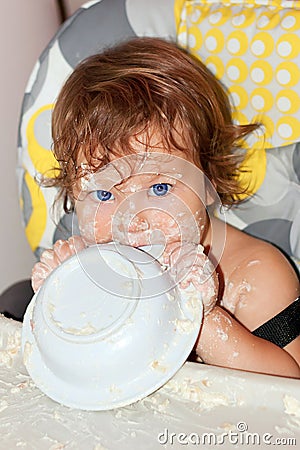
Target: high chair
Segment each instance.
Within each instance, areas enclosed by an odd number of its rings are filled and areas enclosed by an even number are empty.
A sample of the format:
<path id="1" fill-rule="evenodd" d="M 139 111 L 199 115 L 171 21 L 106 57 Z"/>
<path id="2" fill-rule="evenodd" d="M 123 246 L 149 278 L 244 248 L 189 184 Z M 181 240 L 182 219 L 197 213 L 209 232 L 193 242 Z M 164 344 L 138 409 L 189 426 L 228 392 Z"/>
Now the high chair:
<path id="1" fill-rule="evenodd" d="M 39 58 L 31 74 L 24 97 L 20 119 L 18 150 L 18 180 L 23 221 L 26 235 L 32 250 L 38 259 L 44 249 L 50 248 L 57 239 L 67 239 L 71 234 L 73 216 L 64 213 L 62 209 L 52 209 L 56 193 L 56 188 L 44 188 L 39 185 L 39 179 L 44 173 L 50 174 L 56 163 L 51 152 L 51 112 L 59 91 L 64 81 L 79 61 L 103 48 L 133 36 L 157 36 L 175 40 L 204 62 L 229 90 L 234 111 L 234 118 L 239 123 L 258 121 L 264 125 L 264 133 L 257 134 L 244 144 L 247 157 L 243 167 L 241 183 L 248 191 L 242 203 L 226 212 L 225 217 L 228 222 L 249 233 L 273 243 L 296 263 L 300 257 L 300 143 L 300 71 L 298 63 L 300 48 L 300 9 L 297 1 L 262 0 L 154 0 L 150 2 L 146 0 L 102 0 L 88 2 L 63 24 Z M 14 304 L 14 296 L 22 296 L 24 284 L 8 289 L 1 301 L 6 304 Z M 31 296 L 32 292 L 25 281 L 26 288 Z"/>
<path id="2" fill-rule="evenodd" d="M 105 47 L 132 36 L 157 36 L 175 40 L 205 62 L 229 89 L 234 109 L 234 119 L 240 123 L 257 120 L 264 124 L 266 133 L 256 135 L 244 144 L 247 155 L 241 182 L 249 192 L 241 204 L 226 212 L 226 221 L 248 232 L 273 243 L 297 264 L 300 254 L 300 144 L 300 84 L 299 54 L 300 50 L 300 8 L 297 1 L 259 0 L 93 0 L 86 4 L 64 23 L 41 55 L 32 72 L 25 92 L 20 119 L 18 150 L 18 180 L 24 229 L 32 250 L 38 259 L 44 249 L 50 248 L 57 239 L 67 239 L 72 232 L 72 217 L 59 208 L 53 217 L 52 209 L 57 190 L 38 186 L 40 177 L 56 166 L 51 150 L 51 111 L 63 82 L 79 61 Z M 216 449 L 220 444 L 242 450 L 246 444 L 266 448 L 273 444 L 295 446 L 299 438 L 300 397 L 298 380 L 216 367 L 186 362 L 170 382 L 152 395 L 128 407 L 101 412 L 79 411 L 53 402 L 36 387 L 25 370 L 20 350 L 21 320 L 33 293 L 28 280 L 14 285 L 0 296 L 0 311 L 17 320 L 9 320 L 0 314 L 0 419 L 1 447 L 6 449 L 26 446 L 39 449 L 60 448 L 126 450 L 172 448 L 180 449 L 190 444 Z M 117 393 L 117 386 L 113 385 L 111 391 Z M 215 211 L 223 217 L 223 211 Z"/>

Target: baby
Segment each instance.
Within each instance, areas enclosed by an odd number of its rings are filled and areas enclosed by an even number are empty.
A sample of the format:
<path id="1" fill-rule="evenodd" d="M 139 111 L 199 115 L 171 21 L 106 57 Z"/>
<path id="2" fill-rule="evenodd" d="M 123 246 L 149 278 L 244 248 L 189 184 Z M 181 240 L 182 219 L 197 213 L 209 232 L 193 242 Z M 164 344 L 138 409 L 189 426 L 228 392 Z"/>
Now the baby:
<path id="1" fill-rule="evenodd" d="M 300 377 L 300 332 L 285 318 L 291 313 L 299 315 L 299 280 L 293 268 L 281 252 L 271 245 L 248 235 L 218 219 L 212 212 L 237 203 L 244 192 L 239 183 L 239 169 L 244 153 L 240 147 L 244 138 L 257 129 L 257 124 L 235 125 L 232 120 L 230 103 L 222 85 L 204 65 L 174 44 L 158 38 L 136 38 L 88 58 L 77 66 L 62 88 L 54 108 L 52 126 L 55 156 L 60 166 L 56 178 L 44 182 L 58 187 L 66 212 L 76 211 L 80 233 L 64 241 L 57 241 L 52 249 L 45 251 L 33 269 L 32 279 L 33 289 L 37 290 L 49 273 L 65 259 L 89 245 L 114 241 L 138 247 L 155 244 L 163 245 L 164 250 L 160 259 L 183 290 L 191 284 L 203 294 L 204 319 L 195 348 L 196 353 L 203 362 L 215 365 L 291 377 Z"/>

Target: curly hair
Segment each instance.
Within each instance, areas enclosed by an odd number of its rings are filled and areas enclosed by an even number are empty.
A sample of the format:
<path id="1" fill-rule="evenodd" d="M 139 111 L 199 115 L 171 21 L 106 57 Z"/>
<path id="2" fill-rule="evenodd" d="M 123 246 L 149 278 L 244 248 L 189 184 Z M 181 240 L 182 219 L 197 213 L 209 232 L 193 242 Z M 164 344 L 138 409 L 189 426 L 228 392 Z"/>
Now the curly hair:
<path id="1" fill-rule="evenodd" d="M 60 166 L 55 178 L 47 181 L 52 185 L 58 186 L 63 197 L 65 210 L 72 196 L 73 186 L 83 172 L 78 165 L 80 155 L 86 161 L 90 171 L 95 172 L 110 160 L 112 154 L 122 156 L 133 152 L 132 139 L 152 126 L 157 130 L 167 151 L 171 151 L 175 148 L 189 155 L 193 161 L 214 184 L 223 204 L 229 206 L 236 202 L 242 190 L 239 184 L 239 167 L 243 159 L 244 152 L 240 150 L 242 140 L 257 128 L 259 124 L 237 125 L 233 123 L 231 107 L 228 94 L 222 85 L 204 64 L 174 43 L 160 38 L 143 37 L 129 40 L 87 58 L 78 65 L 62 87 L 54 108 L 52 118 L 53 152 Z M 183 135 L 179 138 L 178 125 Z"/>

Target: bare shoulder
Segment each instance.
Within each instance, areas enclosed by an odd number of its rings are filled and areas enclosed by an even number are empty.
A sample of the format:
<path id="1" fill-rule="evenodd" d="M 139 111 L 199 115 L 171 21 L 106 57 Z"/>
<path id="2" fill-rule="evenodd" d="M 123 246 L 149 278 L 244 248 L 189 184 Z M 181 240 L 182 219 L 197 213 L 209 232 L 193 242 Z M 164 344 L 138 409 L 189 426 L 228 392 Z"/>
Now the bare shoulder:
<path id="1" fill-rule="evenodd" d="M 228 226 L 227 238 L 223 256 L 219 265 L 224 275 L 224 290 L 222 302 L 224 307 L 232 312 L 237 319 L 249 329 L 253 330 L 285 308 L 299 296 L 300 292 L 299 278 L 293 267 L 284 255 L 275 246 L 246 234 L 232 227 Z"/>

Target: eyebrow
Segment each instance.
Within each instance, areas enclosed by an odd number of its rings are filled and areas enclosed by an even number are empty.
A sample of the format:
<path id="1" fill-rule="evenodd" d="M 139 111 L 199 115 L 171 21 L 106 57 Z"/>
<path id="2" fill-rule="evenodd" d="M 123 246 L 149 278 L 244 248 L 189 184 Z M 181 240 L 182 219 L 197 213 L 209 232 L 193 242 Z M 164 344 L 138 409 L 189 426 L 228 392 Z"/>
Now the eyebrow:
<path id="1" fill-rule="evenodd" d="M 121 187 L 122 189 L 122 185 L 125 185 L 125 192 L 126 190 L 126 184 L 130 182 L 130 183 L 135 184 L 135 182 L 134 178 L 137 177 L 141 177 L 143 178 L 136 181 L 136 185 L 144 186 L 145 185 L 152 184 L 150 185 L 156 184 L 155 182 L 156 180 L 159 185 L 159 179 L 163 177 L 166 178 L 171 178 L 170 176 L 166 174 L 162 174 L 158 173 L 154 174 L 150 174 L 144 173 L 146 174 L 140 173 L 142 174 L 137 174 L 133 175 L 126 180 L 124 180 L 120 183 L 113 186 L 115 188 Z M 172 177 L 173 180 L 175 178 L 173 177 Z"/>
<path id="2" fill-rule="evenodd" d="M 139 161 L 138 167 L 134 167 L 137 161 L 133 160 L 133 165 L 132 165 L 126 161 L 123 162 L 119 160 L 111 162 L 100 168 L 95 172 L 87 174 L 83 183 L 85 191 L 97 190 L 100 185 L 104 190 L 109 190 L 117 186 L 128 183 L 128 180 L 137 177 L 142 177 L 138 182 L 142 185 L 155 182 L 158 178 L 169 178 L 173 181 L 179 181 L 183 178 L 182 168 L 172 164 L 165 164 L 162 160 L 160 165 L 158 161 L 150 161 L 146 159 L 146 160 Z M 163 172 L 159 171 L 162 167 L 164 168 Z M 170 159 L 169 155 L 166 156 Z M 142 155 L 137 155 L 138 157 Z M 164 161 L 168 163 L 169 161 Z"/>

